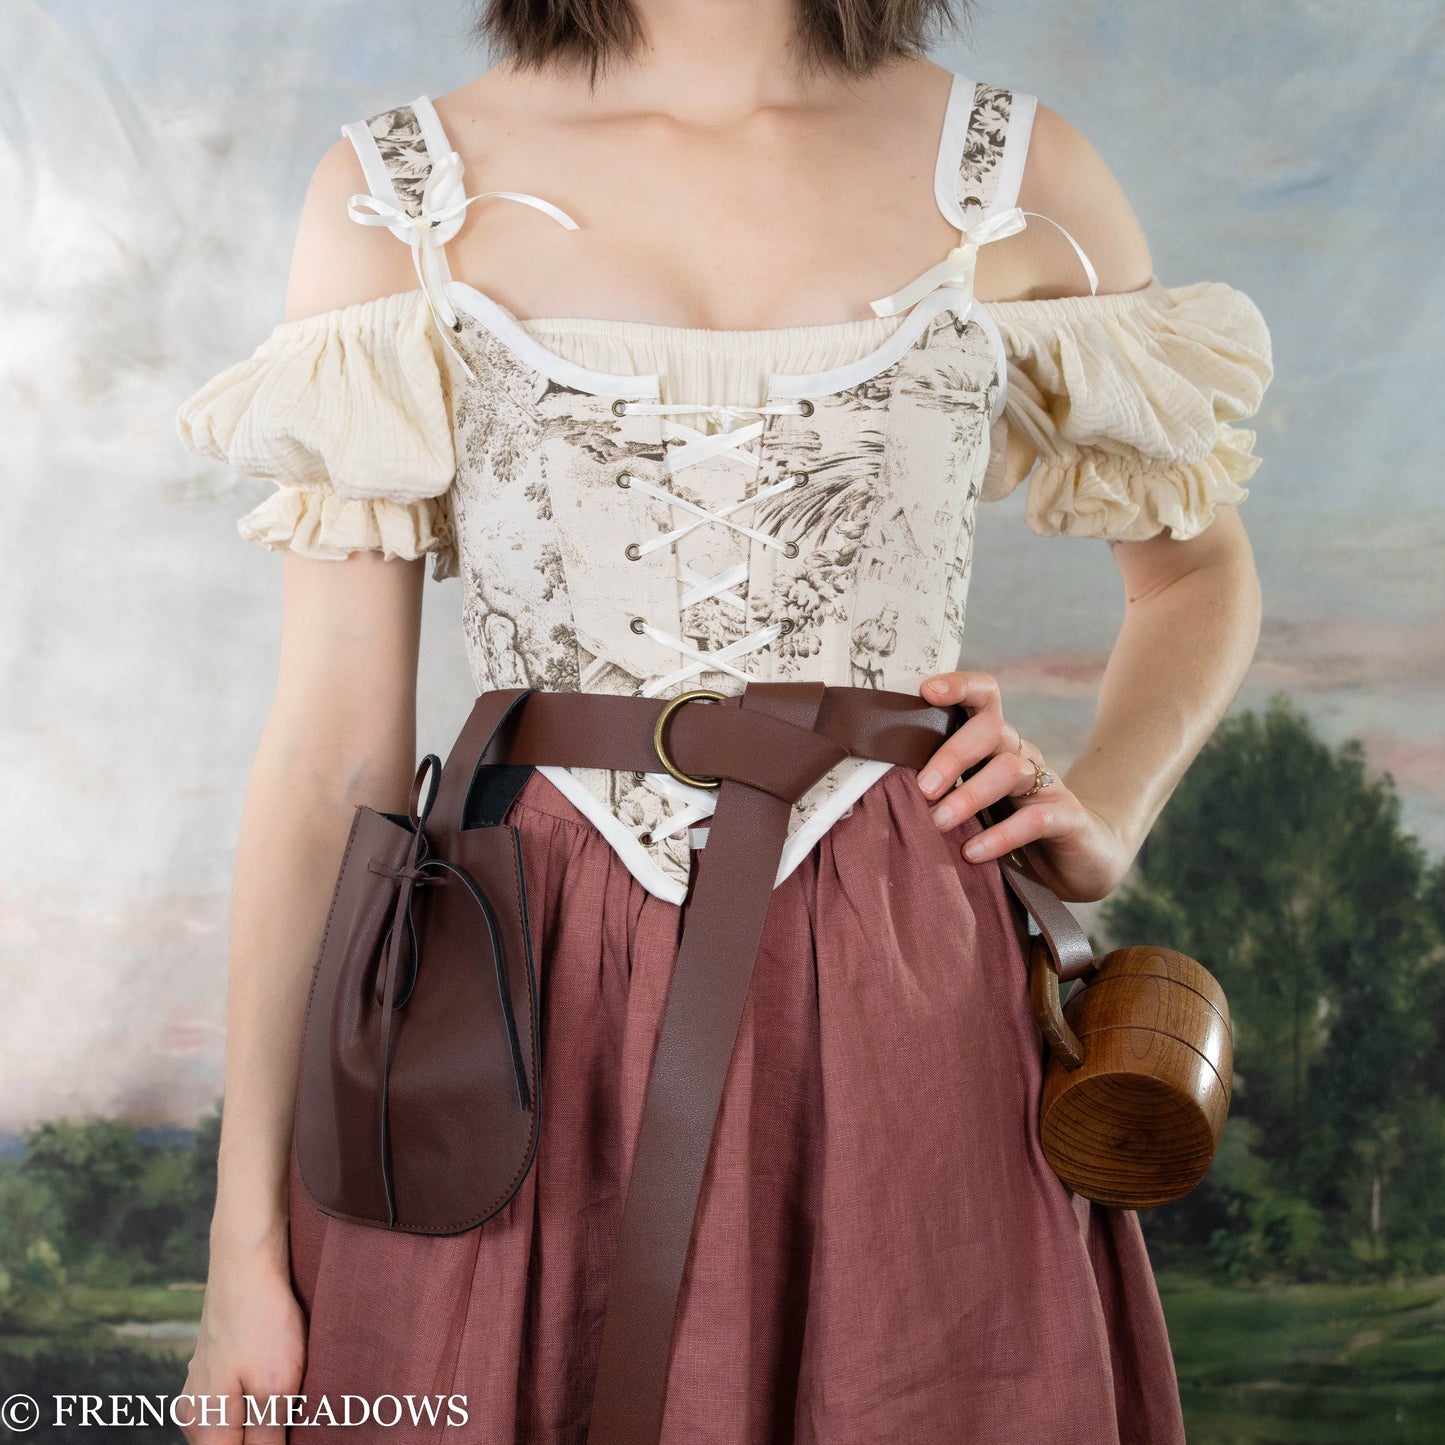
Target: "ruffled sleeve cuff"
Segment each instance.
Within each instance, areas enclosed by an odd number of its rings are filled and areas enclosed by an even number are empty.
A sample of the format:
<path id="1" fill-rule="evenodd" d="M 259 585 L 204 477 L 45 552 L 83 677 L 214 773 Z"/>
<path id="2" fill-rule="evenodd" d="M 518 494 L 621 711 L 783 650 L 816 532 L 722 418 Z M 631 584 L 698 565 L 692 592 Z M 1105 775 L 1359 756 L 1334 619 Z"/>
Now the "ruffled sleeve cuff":
<path id="1" fill-rule="evenodd" d="M 430 554 L 433 559 L 433 577 L 438 580 L 459 575 L 449 499 L 446 495 L 404 503 L 383 499 L 347 499 L 327 490 L 280 487 L 236 523 L 242 537 L 273 550 L 291 550 L 305 556 L 325 560 L 343 560 L 354 551 L 379 551 L 386 557 L 412 560 Z"/>
<path id="2" fill-rule="evenodd" d="M 275 492 L 236 523 L 241 536 L 274 550 L 293 550 L 310 557 L 339 560 L 359 549 L 408 560 L 431 554 L 435 579 L 458 575 L 450 494 L 455 458 L 440 346 L 425 298 L 420 291 L 397 294 L 282 324 L 247 359 L 226 368 L 182 404 L 175 417 L 182 444 L 246 474 L 275 482 Z"/>
<path id="3" fill-rule="evenodd" d="M 1010 361 L 1005 409 L 991 436 L 991 453 L 981 495 L 986 502 L 1005 496 L 1004 459 L 1008 427 L 1018 426 L 1040 453 L 1029 482 L 1024 519 L 1035 533 L 1120 540 L 1142 540 L 1167 530 L 1174 539 L 1192 538 L 1210 525 L 1219 505 L 1241 503 L 1261 459 L 1254 454 L 1255 432 L 1230 424 L 1254 414 L 1273 375 L 1270 334 L 1251 298 L 1224 283 L 1208 282 L 1168 289 L 1156 280 L 1138 292 L 989 304 Z"/>

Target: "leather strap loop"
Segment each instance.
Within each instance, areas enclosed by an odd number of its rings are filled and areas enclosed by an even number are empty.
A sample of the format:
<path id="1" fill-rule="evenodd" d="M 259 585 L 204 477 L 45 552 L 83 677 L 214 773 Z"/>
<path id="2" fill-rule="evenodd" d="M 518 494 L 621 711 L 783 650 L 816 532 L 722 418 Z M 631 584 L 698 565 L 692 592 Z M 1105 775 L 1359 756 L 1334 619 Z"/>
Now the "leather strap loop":
<path id="1" fill-rule="evenodd" d="M 436 807 L 442 831 L 462 831 L 465 805 L 476 778 L 482 754 L 497 743 L 505 724 L 516 719 L 523 699 L 534 695 L 532 688 L 491 689 L 477 697 L 443 767 Z M 552 694 L 581 697 L 585 694 Z"/>
<path id="2" fill-rule="evenodd" d="M 1061 981 L 1077 979 L 1093 970 L 1095 963 L 1094 950 L 1077 919 L 1052 891 L 1008 859 L 1001 860 L 1005 878 L 1039 928 L 1053 956 L 1055 969 Z"/>
<path id="3" fill-rule="evenodd" d="M 1094 952 L 1086 934 L 1072 913 L 1053 891 L 1005 854 L 998 859 L 1006 881 L 1036 924 L 1052 955 L 1053 965 L 1061 981 L 1073 980 L 1092 972 L 1095 964 Z M 1000 805 L 996 804 L 978 808 L 978 815 L 986 826 L 994 826 L 999 820 L 993 813 Z M 1011 801 L 1003 800 L 1005 816 L 1016 809 Z"/>
<path id="4" fill-rule="evenodd" d="M 638 1445 L 659 1439 L 677 1301 L 711 1142 L 790 817 L 787 800 L 724 776 L 679 946 L 643 1106 L 601 1342 L 587 1445 Z M 743 709 L 764 713 L 798 729 L 812 729 L 824 696 L 824 684 L 751 683 L 741 696 Z"/>

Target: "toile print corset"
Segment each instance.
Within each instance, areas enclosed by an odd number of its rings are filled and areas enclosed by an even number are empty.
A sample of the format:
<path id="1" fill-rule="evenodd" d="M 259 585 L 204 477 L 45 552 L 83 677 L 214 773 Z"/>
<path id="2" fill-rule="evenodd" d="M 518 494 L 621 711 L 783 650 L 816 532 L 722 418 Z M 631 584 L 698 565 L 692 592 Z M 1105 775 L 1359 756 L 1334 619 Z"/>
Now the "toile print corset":
<path id="1" fill-rule="evenodd" d="M 453 505 L 468 652 L 478 689 L 521 685 L 669 697 L 691 688 L 741 691 L 748 679 L 793 680 L 910 690 L 958 658 L 986 434 L 1000 380 L 986 335 L 960 321 L 942 294 L 878 356 L 865 358 L 840 377 L 774 377 L 766 403 L 725 416 L 726 429 L 709 433 L 663 410 L 646 378 L 574 372 L 543 358 L 526 359 L 467 312 L 474 299 L 458 293 L 464 320 L 457 341 L 482 378 L 479 387 L 453 382 L 458 464 Z M 715 794 L 657 775 L 580 768 L 572 773 L 648 849 L 658 869 L 685 886 L 689 837 L 679 828 L 659 838 L 672 802 L 710 811 Z M 885 766 L 849 758 L 796 804 L 789 842 L 841 788 L 850 802 Z"/>
<path id="2" fill-rule="evenodd" d="M 670 697 L 698 687 L 740 692 L 750 680 L 801 680 L 914 692 L 928 675 L 959 666 L 978 504 L 1001 494 L 1004 419 L 1026 427 L 1044 459 L 1028 503 L 1035 530 L 1112 537 L 1194 534 L 1221 503 L 1242 499 L 1254 435 L 1226 424 L 1253 411 L 1269 377 L 1268 335 L 1247 297 L 1218 283 L 1097 297 L 1095 272 L 1071 236 L 1092 292 L 1067 302 L 983 305 L 972 293 L 977 248 L 1028 224 L 1016 204 L 1036 99 L 954 75 L 933 173 L 937 206 L 961 234 L 957 249 L 897 294 L 872 303 L 875 322 L 850 324 L 861 344 L 834 365 L 784 372 L 765 366 L 744 395 L 700 395 L 654 365 L 597 366 L 468 284 L 451 279 L 444 249 L 466 212 L 460 163 L 427 96 L 346 126 L 369 189 L 348 206 L 358 223 L 384 225 L 412 247 L 420 289 L 279 327 L 268 344 L 187 402 L 179 420 L 187 443 L 281 484 L 273 498 L 241 521 L 244 536 L 329 557 L 367 546 L 399 557 L 436 553 L 436 577 L 458 576 L 466 650 L 477 690 L 518 686 Z M 600 829 L 648 890 L 680 904 L 716 795 L 666 774 L 546 767 L 540 770 Z M 794 806 L 778 883 L 890 764 L 847 758 Z M 370 449 L 348 454 L 335 403 L 311 379 L 344 374 L 350 348 L 368 413 L 395 409 L 396 427 L 376 425 Z M 517 192 L 490 192 L 535 207 L 568 228 L 576 224 L 551 201 Z"/>

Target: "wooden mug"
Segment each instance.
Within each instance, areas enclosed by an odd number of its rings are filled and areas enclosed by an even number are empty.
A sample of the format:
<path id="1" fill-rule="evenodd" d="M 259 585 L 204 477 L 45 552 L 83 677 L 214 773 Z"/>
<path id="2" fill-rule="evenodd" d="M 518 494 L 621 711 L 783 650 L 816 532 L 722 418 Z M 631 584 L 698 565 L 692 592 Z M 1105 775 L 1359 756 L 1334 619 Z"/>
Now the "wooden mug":
<path id="1" fill-rule="evenodd" d="M 1201 963 L 1160 945 L 1119 948 L 1096 960 L 1060 1007 L 1058 964 L 1041 934 L 1030 939 L 1030 991 L 1033 1010 L 1049 1051 L 1041 1102 L 1040 1129 L 1045 1158 L 1061 1179 L 1077 1193 L 1103 1205 L 1145 1210 L 1175 1201 L 1192 1191 L 1208 1171 L 1221 1138 L 1230 1100 L 1233 1051 L 1232 1023 L 1224 990 Z"/>

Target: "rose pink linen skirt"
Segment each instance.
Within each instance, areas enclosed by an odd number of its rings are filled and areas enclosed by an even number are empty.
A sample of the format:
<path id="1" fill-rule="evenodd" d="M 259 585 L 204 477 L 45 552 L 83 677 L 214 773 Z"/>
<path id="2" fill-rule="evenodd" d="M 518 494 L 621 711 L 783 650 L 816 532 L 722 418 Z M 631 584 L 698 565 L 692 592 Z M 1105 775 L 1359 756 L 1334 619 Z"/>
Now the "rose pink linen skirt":
<path id="1" fill-rule="evenodd" d="M 1176 1445 L 1186 1439 L 1167 1328 L 1137 1215 L 1076 1197 L 1048 1167 L 1037 1132 L 1044 1048 L 1030 1009 L 1022 914 L 996 860 L 971 864 L 959 848 L 984 825 L 975 817 L 940 833 L 910 768 L 895 766 L 853 805 L 774 894 L 725 1092 L 682 1289 L 663 1429 L 667 1445 L 1025 1445 Z M 304 1394 L 339 1411 L 341 1394 L 404 1397 L 401 1424 L 293 1428 L 292 1440 L 474 1442 L 478 1445 L 584 1445 L 611 1266 L 644 1091 L 686 908 L 658 899 L 634 879 L 601 834 L 541 773 L 532 774 L 507 817 L 521 829 L 542 1009 L 542 1125 L 535 1166 L 507 1209 L 468 1234 L 428 1238 L 350 1224 L 320 1213 L 291 1176 L 293 1279 L 310 1324 Z M 413 1426 L 405 1395 L 455 1398 L 430 1425 Z"/>

